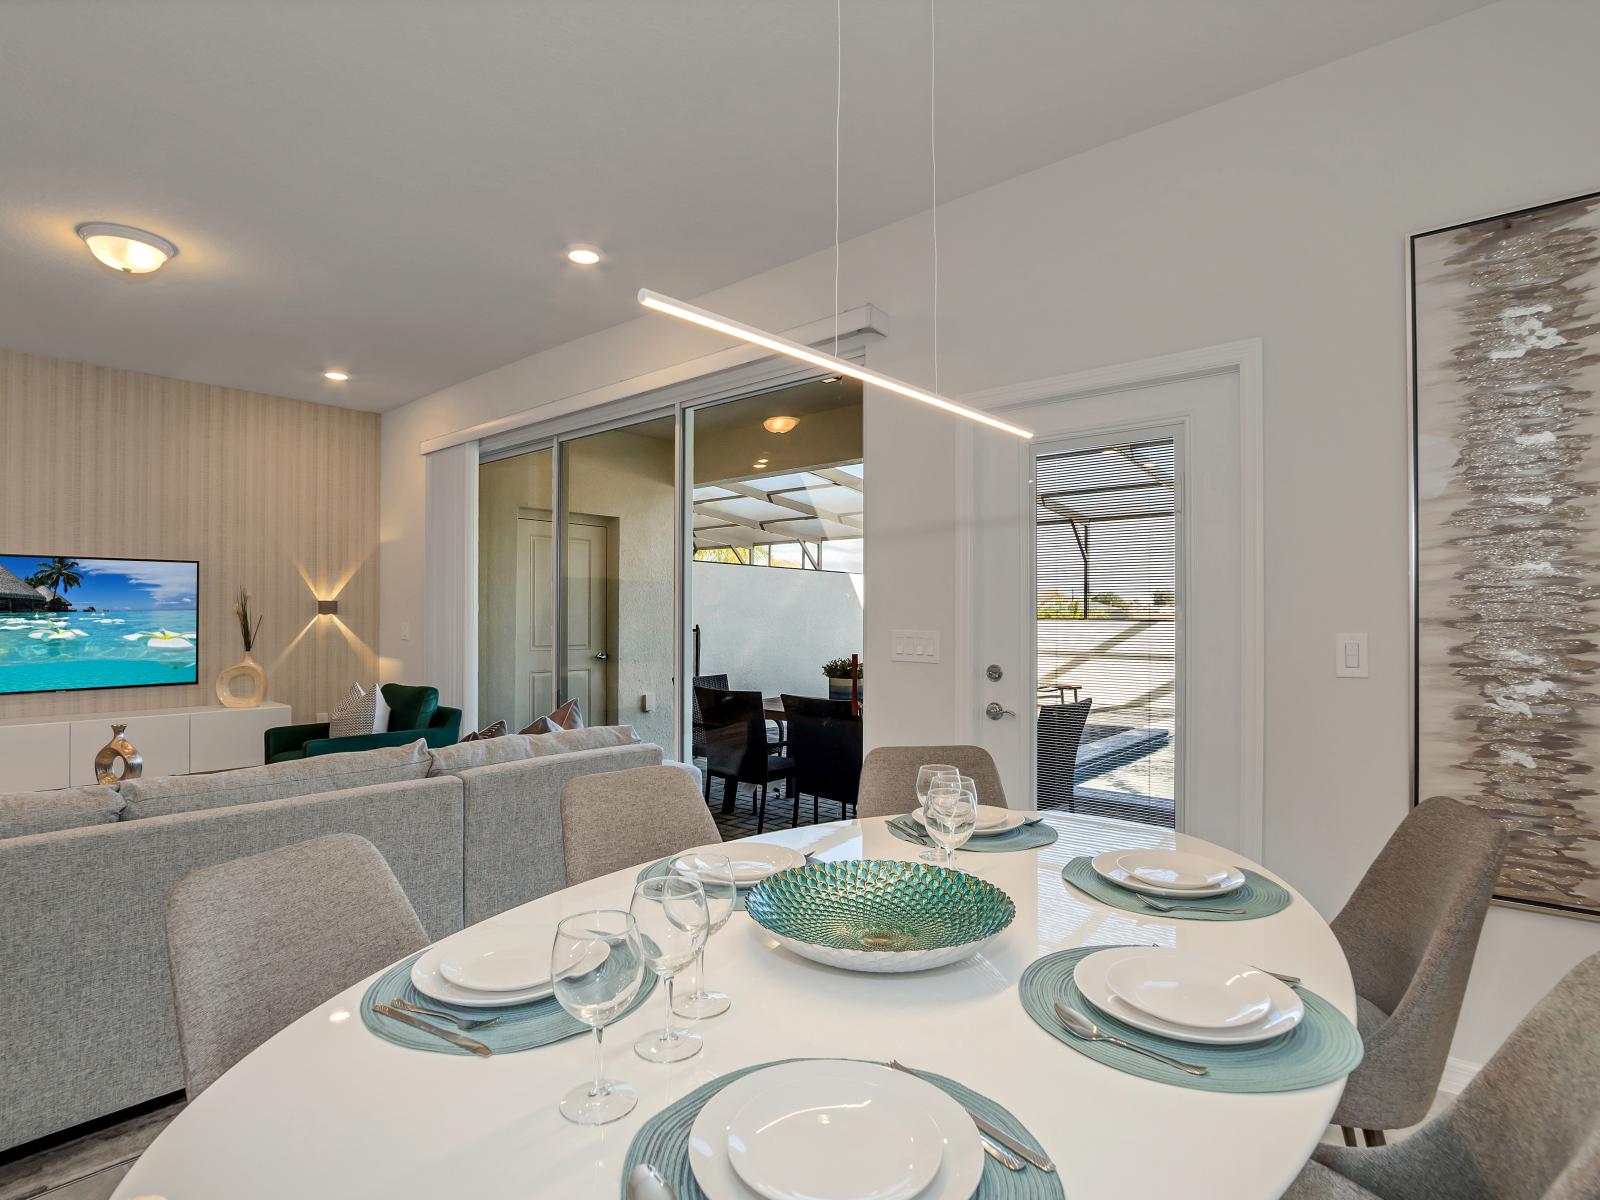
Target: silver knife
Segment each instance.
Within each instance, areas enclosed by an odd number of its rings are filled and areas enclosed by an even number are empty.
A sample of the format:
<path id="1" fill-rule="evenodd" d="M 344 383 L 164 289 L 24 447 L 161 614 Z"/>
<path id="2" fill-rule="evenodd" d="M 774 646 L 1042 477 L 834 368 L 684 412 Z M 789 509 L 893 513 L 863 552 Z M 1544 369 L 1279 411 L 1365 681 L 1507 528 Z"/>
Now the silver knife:
<path id="1" fill-rule="evenodd" d="M 895 827 L 906 833 L 922 844 L 927 845 L 932 845 L 931 839 L 912 819 L 903 817 L 894 819 Z"/>
<path id="2" fill-rule="evenodd" d="M 372 1009 L 381 1015 L 434 1035 L 462 1049 L 483 1057 L 492 1056 L 492 1050 L 483 1043 L 456 1033 L 441 1028 L 411 1015 L 382 1004 L 375 1004 Z"/>
<path id="3" fill-rule="evenodd" d="M 1053 1173 L 1056 1169 L 1052 1161 L 1023 1144 L 996 1127 L 977 1114 L 963 1107 L 981 1134 L 990 1139 L 1007 1150 L 1019 1156 L 1040 1170 Z M 919 1078 L 919 1074 L 895 1060 L 891 1060 L 889 1065 L 895 1069 Z"/>

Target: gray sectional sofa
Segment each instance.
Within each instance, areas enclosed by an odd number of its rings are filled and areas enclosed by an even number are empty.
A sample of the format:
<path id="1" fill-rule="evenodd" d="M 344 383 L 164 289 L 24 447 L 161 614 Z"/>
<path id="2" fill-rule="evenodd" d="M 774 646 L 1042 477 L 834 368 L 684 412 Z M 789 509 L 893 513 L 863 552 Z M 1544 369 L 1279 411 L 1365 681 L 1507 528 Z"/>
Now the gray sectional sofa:
<path id="1" fill-rule="evenodd" d="M 352 754 L 331 755 L 218 774 L 132 781 L 112 786 L 0 797 L 0 1151 L 182 1088 L 164 937 L 164 900 L 171 885 L 196 868 L 334 832 L 357 832 L 383 852 L 432 939 L 564 886 L 560 801 L 563 785 L 576 775 L 660 764 L 663 752 L 623 726 L 467 743 L 431 750 L 423 743 Z"/>

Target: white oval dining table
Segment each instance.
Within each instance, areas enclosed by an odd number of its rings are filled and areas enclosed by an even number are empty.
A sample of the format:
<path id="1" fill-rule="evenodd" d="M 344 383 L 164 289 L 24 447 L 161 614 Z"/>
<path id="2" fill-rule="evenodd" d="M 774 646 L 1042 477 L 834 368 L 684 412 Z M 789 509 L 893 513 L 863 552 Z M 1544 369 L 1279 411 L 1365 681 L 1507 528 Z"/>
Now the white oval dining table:
<path id="1" fill-rule="evenodd" d="M 1011 1109 L 1055 1159 L 1068 1200 L 1273 1200 L 1285 1189 L 1325 1130 L 1343 1083 L 1274 1094 L 1217 1094 L 1139 1079 L 1090 1060 L 1036 1026 L 1019 1004 L 1017 981 L 1028 963 L 1058 949 L 1099 944 L 1162 944 L 1198 949 L 1295 975 L 1353 1018 L 1355 997 L 1346 961 L 1327 923 L 1301 896 L 1272 917 L 1236 922 L 1184 921 L 1111 909 L 1066 886 L 1059 873 L 1070 857 L 1124 847 L 1164 847 L 1214 853 L 1277 878 L 1239 856 L 1173 831 L 1109 819 L 1051 813 L 1060 838 L 1040 851 L 958 854 L 958 866 L 1003 888 L 1017 903 L 1015 922 L 977 956 L 921 974 L 861 974 L 820 965 L 789 953 L 741 911 L 710 941 L 707 968 L 710 984 L 734 997 L 730 1012 L 700 1023 L 704 1052 L 684 1062 L 659 1066 L 636 1057 L 631 1043 L 663 1020 L 662 990 L 606 1033 L 607 1071 L 636 1085 L 641 1098 L 632 1115 L 605 1127 L 577 1127 L 558 1115 L 558 1097 L 593 1071 L 592 1036 L 486 1059 L 403 1049 L 369 1033 L 356 1011 L 370 978 L 316 1007 L 243 1059 L 174 1119 L 123 1179 L 113 1200 L 283 1200 L 287 1197 L 616 1200 L 627 1147 L 643 1120 L 704 1082 L 742 1066 L 789 1057 L 893 1058 L 951 1076 Z M 915 858 L 921 848 L 894 838 L 881 817 L 766 833 L 756 840 L 788 845 L 822 859 Z M 490 920 L 548 922 L 598 906 L 627 908 L 638 866 L 553 893 Z"/>

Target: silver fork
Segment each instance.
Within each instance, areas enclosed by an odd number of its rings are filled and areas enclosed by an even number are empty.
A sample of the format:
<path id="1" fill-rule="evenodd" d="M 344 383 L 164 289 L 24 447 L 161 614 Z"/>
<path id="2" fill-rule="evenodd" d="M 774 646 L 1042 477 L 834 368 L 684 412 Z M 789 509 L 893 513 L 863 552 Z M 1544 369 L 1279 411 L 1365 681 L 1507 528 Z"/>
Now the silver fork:
<path id="1" fill-rule="evenodd" d="M 1189 905 L 1179 906 L 1155 900 L 1140 893 L 1133 893 L 1140 902 L 1152 910 L 1165 913 L 1180 911 L 1188 911 L 1230 915 L 1245 915 L 1246 910 L 1236 907 L 1230 908 Z"/>
<path id="2" fill-rule="evenodd" d="M 391 1007 L 416 1014 L 428 1016 L 448 1021 L 463 1031 L 475 1030 L 496 1024 L 499 1018 L 467 1019 L 458 1017 L 446 1012 L 430 1009 L 415 1005 L 397 997 L 391 1003 Z"/>

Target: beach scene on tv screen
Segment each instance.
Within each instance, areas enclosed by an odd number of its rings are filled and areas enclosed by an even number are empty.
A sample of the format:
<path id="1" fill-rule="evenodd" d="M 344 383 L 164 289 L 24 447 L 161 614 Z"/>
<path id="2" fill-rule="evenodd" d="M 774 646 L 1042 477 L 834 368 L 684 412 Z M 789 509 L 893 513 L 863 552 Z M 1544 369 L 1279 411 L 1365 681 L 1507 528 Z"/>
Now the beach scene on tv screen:
<path id="1" fill-rule="evenodd" d="M 193 683 L 198 682 L 197 563 L 0 554 L 0 694 Z"/>

